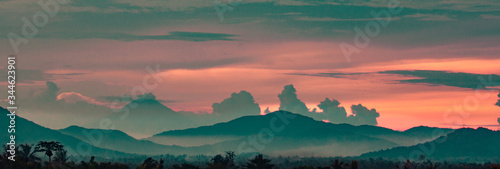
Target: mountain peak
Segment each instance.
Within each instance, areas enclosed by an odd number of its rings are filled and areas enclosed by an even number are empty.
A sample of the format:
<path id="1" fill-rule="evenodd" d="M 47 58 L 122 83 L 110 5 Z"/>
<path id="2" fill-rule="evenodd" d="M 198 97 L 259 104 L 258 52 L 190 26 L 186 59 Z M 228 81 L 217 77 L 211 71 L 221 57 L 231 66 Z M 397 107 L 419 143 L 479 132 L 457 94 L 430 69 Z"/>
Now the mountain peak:
<path id="1" fill-rule="evenodd" d="M 161 112 L 169 114 L 177 114 L 175 111 L 169 108 L 161 103 L 156 98 L 156 96 L 151 93 L 145 93 L 145 94 L 138 96 L 138 98 L 137 99 L 132 101 L 121 109 L 132 109 L 132 113 L 134 110 L 138 110 L 140 112 Z"/>

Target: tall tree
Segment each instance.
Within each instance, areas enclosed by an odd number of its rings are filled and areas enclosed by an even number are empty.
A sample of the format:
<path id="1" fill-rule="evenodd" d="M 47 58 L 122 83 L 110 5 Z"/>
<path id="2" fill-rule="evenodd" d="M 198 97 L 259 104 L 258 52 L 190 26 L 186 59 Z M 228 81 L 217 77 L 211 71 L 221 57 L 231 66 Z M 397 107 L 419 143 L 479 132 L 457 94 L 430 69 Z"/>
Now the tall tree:
<path id="1" fill-rule="evenodd" d="M 62 164 L 65 164 L 69 158 L 67 154 L 67 150 L 65 150 L 61 149 L 61 150 L 56 151 L 56 155 L 54 159 L 54 161 L 58 162 Z"/>
<path id="2" fill-rule="evenodd" d="M 36 146 L 35 148 L 35 152 L 45 152 L 45 155 L 47 155 L 49 159 L 49 168 L 51 168 L 51 162 L 52 162 L 51 158 L 54 154 L 52 153 L 55 151 L 59 151 L 63 149 L 63 145 L 59 142 L 51 141 L 50 142 L 46 141 L 40 141 Z"/>
<path id="3" fill-rule="evenodd" d="M 262 154 L 258 154 L 260 155 L 255 156 L 255 158 L 250 160 L 246 164 L 246 168 L 249 169 L 273 169 L 275 165 L 274 164 L 270 164 L 271 160 L 267 159 L 264 158 Z"/>
<path id="4" fill-rule="evenodd" d="M 18 158 L 22 161 L 26 162 L 27 163 L 33 163 L 41 159 L 35 156 L 34 153 L 36 153 L 36 151 L 32 151 L 33 147 L 33 145 L 26 144 L 22 144 L 20 145 L 19 146 L 19 156 Z"/>

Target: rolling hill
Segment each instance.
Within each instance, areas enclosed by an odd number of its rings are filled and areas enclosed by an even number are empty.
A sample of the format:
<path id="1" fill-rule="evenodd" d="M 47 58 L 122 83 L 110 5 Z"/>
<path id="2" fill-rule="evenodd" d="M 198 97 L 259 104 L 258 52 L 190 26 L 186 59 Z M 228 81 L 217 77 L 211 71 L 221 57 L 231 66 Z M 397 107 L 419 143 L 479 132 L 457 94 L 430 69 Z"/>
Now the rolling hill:
<path id="1" fill-rule="evenodd" d="M 98 137 L 99 141 L 98 147 L 103 148 L 124 152 L 138 154 L 152 155 L 165 154 L 179 154 L 188 153 L 189 150 L 185 148 L 177 146 L 170 146 L 157 144 L 147 140 L 138 140 L 132 137 L 121 131 L 117 130 L 88 129 L 86 128 L 75 126 L 71 126 L 64 129 L 58 130 L 64 134 L 69 135 L 82 140 L 87 140 L 87 133 L 100 133 L 97 135 L 103 137 Z"/>
<path id="2" fill-rule="evenodd" d="M 159 102 L 152 96 L 150 97 L 141 98 L 131 102 L 119 110 L 117 112 L 106 117 L 111 120 L 116 129 L 118 129 L 135 137 L 145 137 L 168 130 L 183 129 L 199 126 L 187 116 L 179 112 L 177 112 L 165 106 Z M 99 120 L 84 126 L 88 128 L 99 128 Z"/>
<path id="3" fill-rule="evenodd" d="M 93 145 L 81 140 L 74 137 L 63 134 L 58 131 L 43 127 L 19 116 L 16 116 L 16 123 L 15 134 L 16 144 L 36 144 L 40 141 L 57 141 L 64 145 L 64 149 L 68 150 L 69 155 L 78 156 L 90 156 L 92 155 L 111 158 L 114 157 L 125 157 L 130 154 L 97 147 Z M 10 134 L 4 129 L 0 138 L 0 142 L 5 143 L 9 142 L 8 138 Z M 0 124 L 9 124 L 9 118 L 0 118 Z M 0 108 L 0 113 L 6 115 L 9 111 L 1 107 Z"/>
<path id="4" fill-rule="evenodd" d="M 464 160 L 479 161 L 500 160 L 500 137 L 500 131 L 494 131 L 484 128 L 473 129 L 469 128 L 461 128 L 445 136 L 440 137 L 435 140 L 411 146 L 402 147 L 398 147 L 390 149 L 367 153 L 359 156 L 363 158 L 379 157 L 391 159 L 397 159 L 401 158 L 406 159 L 414 159 L 423 154 L 427 159 L 442 160 Z"/>
<path id="5" fill-rule="evenodd" d="M 415 142 L 417 136 L 421 140 L 431 139 L 433 134 L 425 134 L 427 132 L 433 132 L 432 128 L 421 127 L 403 132 L 375 126 L 361 125 L 363 126 L 355 126 L 347 124 L 334 124 L 317 121 L 309 117 L 284 111 L 279 111 L 262 116 L 247 116 L 235 119 L 228 122 L 218 123 L 213 125 L 181 130 L 175 130 L 163 132 L 146 139 L 160 144 L 169 145 L 196 146 L 200 149 L 210 149 L 217 152 L 222 152 L 225 150 L 236 150 L 244 141 L 263 134 L 272 135 L 273 140 L 265 145 L 269 148 L 255 150 L 269 154 L 299 154 L 305 151 L 313 151 L 317 154 L 325 155 L 359 155 L 367 152 L 399 146 L 398 142 L 404 143 L 411 142 Z M 423 132 L 424 134 L 417 134 Z"/>
<path id="6" fill-rule="evenodd" d="M 420 139 L 428 139 L 433 136 L 428 133 L 436 129 L 425 127 L 419 127 L 402 132 L 375 126 L 355 126 L 347 124 L 334 124 L 317 121 L 309 117 L 284 111 L 277 111 L 266 115 L 246 116 L 222 123 L 194 128 L 167 131 L 142 140 L 137 139 L 121 131 L 117 130 L 90 129 L 76 126 L 72 126 L 59 130 L 54 130 L 43 127 L 18 116 L 18 142 L 34 144 L 41 140 L 53 140 L 58 141 L 72 150 L 77 150 L 83 146 L 88 147 L 87 155 L 91 155 L 107 157 L 122 157 L 134 154 L 154 155 L 167 154 L 182 155 L 180 154 L 196 155 L 201 154 L 212 155 L 228 151 L 234 151 L 238 153 L 261 152 L 271 155 L 290 155 L 313 154 L 320 156 L 356 156 L 369 152 L 401 146 L 402 145 L 390 140 L 412 139 L 416 137 Z M 144 105 L 163 106 L 156 102 L 140 103 Z M 0 141 L 6 142 L 8 137 L 2 137 Z M 132 128 L 139 124 L 128 124 Z M 3 117 L 4 124 L 8 123 L 7 119 Z"/>

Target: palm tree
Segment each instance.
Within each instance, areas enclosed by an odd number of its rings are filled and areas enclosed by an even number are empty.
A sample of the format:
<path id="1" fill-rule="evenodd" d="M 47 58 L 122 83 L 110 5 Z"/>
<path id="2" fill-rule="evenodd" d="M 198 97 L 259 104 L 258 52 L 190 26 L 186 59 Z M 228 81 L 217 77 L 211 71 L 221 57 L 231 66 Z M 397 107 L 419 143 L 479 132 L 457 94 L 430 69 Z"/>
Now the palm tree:
<path id="1" fill-rule="evenodd" d="M 36 145 L 35 150 L 35 152 L 45 152 L 45 156 L 46 154 L 49 158 L 49 168 L 51 168 L 51 158 L 53 154 L 53 151 L 59 151 L 63 150 L 63 145 L 59 142 L 51 141 L 49 142 L 45 141 L 41 141 Z"/>
<path id="2" fill-rule="evenodd" d="M 19 156 L 20 160 L 21 160 L 27 163 L 32 163 L 38 161 L 36 160 L 41 160 L 40 158 L 35 156 L 34 153 L 36 153 L 36 151 L 31 151 L 33 147 L 33 145 L 26 144 L 22 144 L 18 147 L 20 148 L 19 152 Z"/>
<path id="3" fill-rule="evenodd" d="M 8 158 L 8 157 L 10 153 L 7 151 L 10 150 L 9 146 L 5 144 L 3 144 L 4 153 L 3 151 L 2 156 L 4 158 Z M 15 147 L 15 152 L 18 152 L 18 148 L 20 147 Z"/>
<path id="4" fill-rule="evenodd" d="M 273 169 L 275 165 L 274 164 L 270 164 L 271 160 L 263 158 L 263 155 L 261 154 L 258 155 L 254 157 L 256 158 L 249 160 L 250 161 L 246 164 L 246 168 L 249 169 Z"/>
<path id="5" fill-rule="evenodd" d="M 56 157 L 55 155 L 54 161 L 61 163 L 61 164 L 65 164 L 69 158 L 67 154 L 67 150 L 65 150 L 61 149 L 62 150 L 58 150 L 56 153 Z"/>

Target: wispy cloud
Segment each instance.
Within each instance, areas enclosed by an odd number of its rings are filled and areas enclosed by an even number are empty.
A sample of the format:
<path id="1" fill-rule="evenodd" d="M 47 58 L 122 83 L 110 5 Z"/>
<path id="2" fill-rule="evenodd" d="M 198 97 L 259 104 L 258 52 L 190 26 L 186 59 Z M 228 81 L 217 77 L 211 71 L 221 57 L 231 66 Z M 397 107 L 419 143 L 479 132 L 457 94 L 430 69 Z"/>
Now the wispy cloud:
<path id="1" fill-rule="evenodd" d="M 414 14 L 405 16 L 407 18 L 413 18 L 424 21 L 451 21 L 455 20 L 446 15 L 429 14 L 425 14 L 418 13 Z"/>
<path id="2" fill-rule="evenodd" d="M 133 100 L 132 96 L 128 95 L 124 95 L 120 96 L 102 96 L 97 98 L 105 102 L 117 102 L 130 103 L 128 102 L 134 101 Z M 174 103 L 179 102 L 181 101 L 175 100 L 171 100 L 155 99 L 157 101 L 163 103 Z M 137 97 L 142 97 L 142 95 Z"/>
<path id="3" fill-rule="evenodd" d="M 303 73 L 286 73 L 289 75 L 294 75 L 311 76 L 324 77 L 341 78 L 348 78 L 350 76 L 356 75 L 371 74 L 369 73 L 315 73 L 311 74 Z"/>
<path id="4" fill-rule="evenodd" d="M 46 37 L 66 39 L 107 39 L 123 41 L 127 41 L 150 40 L 177 40 L 198 42 L 213 41 L 219 40 L 220 41 L 234 41 L 234 39 L 230 38 L 238 35 L 218 33 L 191 32 L 174 31 L 176 32 L 171 32 L 167 35 L 138 35 L 123 33 L 101 33 L 97 32 L 93 33 L 57 33 L 51 34 L 41 35 L 41 37 Z"/>
<path id="5" fill-rule="evenodd" d="M 408 77 L 413 77 L 416 79 L 411 79 L 405 78 L 404 80 L 400 80 L 396 77 L 396 81 L 403 83 L 423 84 L 434 85 L 440 85 L 456 87 L 464 88 L 477 89 L 482 89 L 500 86 L 500 76 L 495 74 L 480 74 L 457 72 L 440 71 L 432 70 L 389 70 L 391 71 L 369 72 L 338 73 L 286 73 L 289 75 L 315 76 L 318 77 L 345 78 L 352 78 L 353 76 L 362 75 L 390 74 L 407 76 Z"/>
<path id="6" fill-rule="evenodd" d="M 495 74 L 480 74 L 466 73 L 458 72 L 460 73 L 443 71 L 425 70 L 395 70 L 393 71 L 384 71 L 378 73 L 389 74 L 395 74 L 414 77 L 419 78 L 417 79 L 397 80 L 402 83 L 416 83 L 434 85 L 441 85 L 457 87 L 466 88 L 477 89 L 481 89 L 489 87 L 495 87 L 500 86 L 500 76 Z"/>

